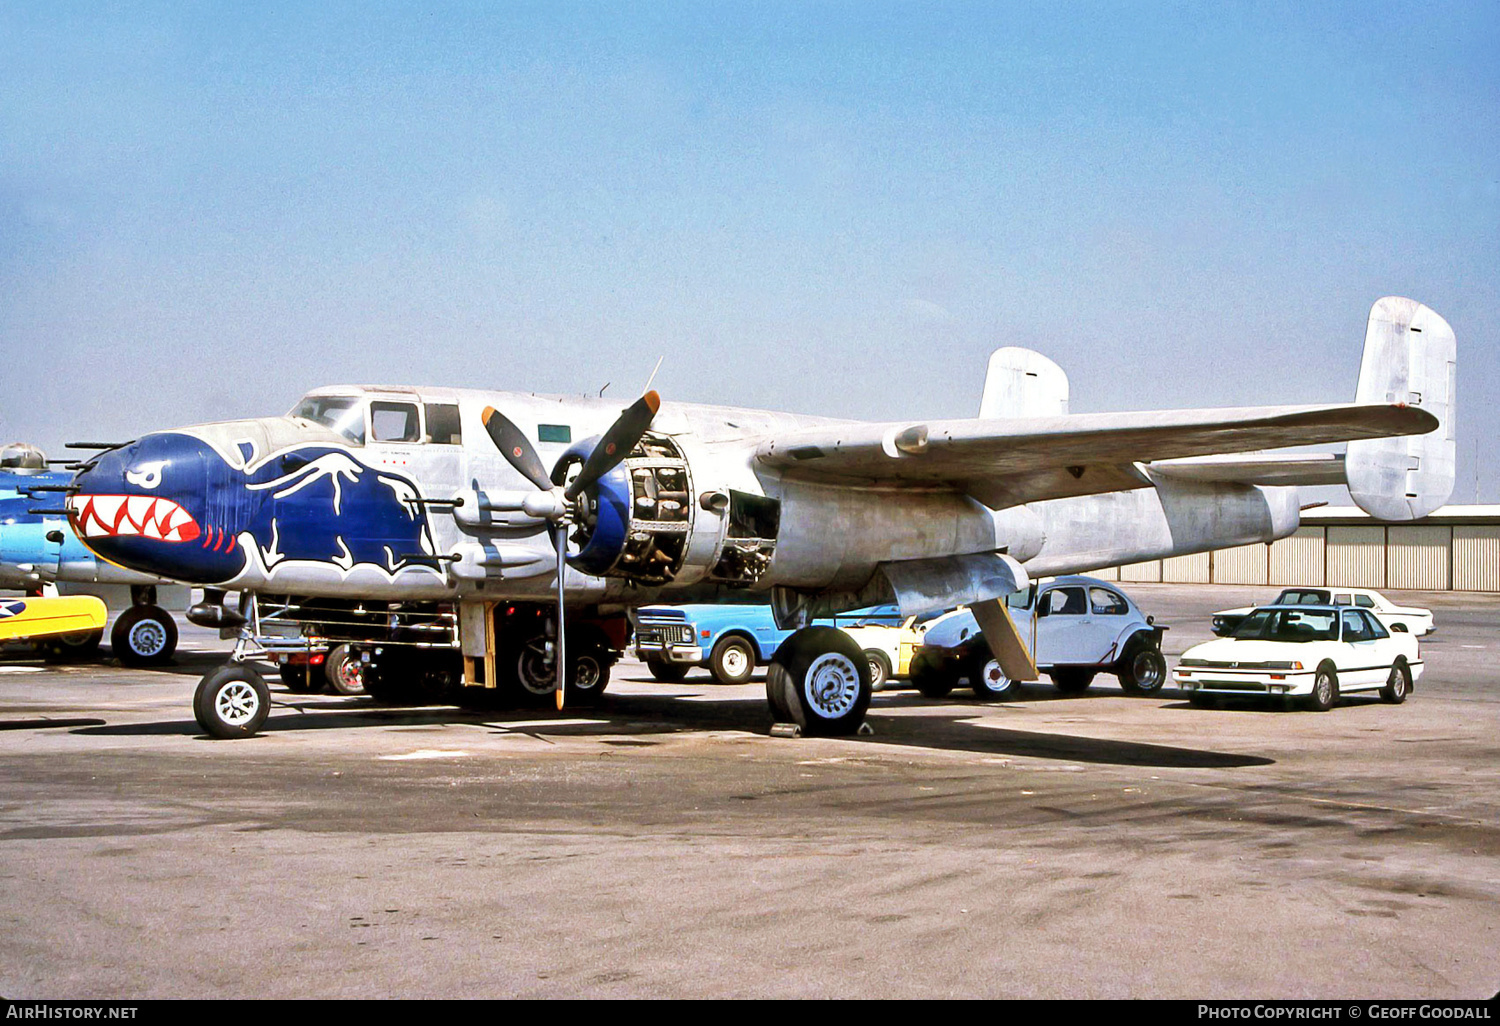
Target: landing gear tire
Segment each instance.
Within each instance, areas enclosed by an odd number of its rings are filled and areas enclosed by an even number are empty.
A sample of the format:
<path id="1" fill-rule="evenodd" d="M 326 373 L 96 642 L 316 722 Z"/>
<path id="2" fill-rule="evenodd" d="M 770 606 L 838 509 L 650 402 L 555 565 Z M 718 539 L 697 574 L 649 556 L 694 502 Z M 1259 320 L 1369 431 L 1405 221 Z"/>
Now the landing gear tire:
<path id="1" fill-rule="evenodd" d="M 982 653 L 974 657 L 970 662 L 967 673 L 970 686 L 977 699 L 988 701 L 1014 697 L 1018 692 L 1018 683 L 1005 675 L 998 662 L 987 653 Z"/>
<path id="2" fill-rule="evenodd" d="M 755 654 L 749 642 L 739 637 L 729 637 L 720 640 L 715 646 L 710 656 L 709 669 L 715 680 L 724 685 L 737 685 L 746 683 L 750 680 L 756 665 Z"/>
<path id="3" fill-rule="evenodd" d="M 1068 695 L 1079 695 L 1088 689 L 1095 675 L 1095 671 L 1071 667 L 1055 669 L 1048 674 L 1058 690 Z"/>
<path id="4" fill-rule="evenodd" d="M 346 643 L 331 648 L 325 660 L 324 673 L 328 685 L 334 693 L 346 696 L 356 696 L 365 694 L 363 678 L 363 666 L 357 653 L 353 652 Z"/>
<path id="5" fill-rule="evenodd" d="M 222 739 L 248 738 L 258 733 L 268 716 L 270 705 L 270 691 L 261 675 L 251 667 L 243 664 L 229 664 L 213 671 L 203 677 L 195 693 L 193 704 L 196 720 L 210 736 Z"/>
<path id="6" fill-rule="evenodd" d="M 956 685 L 956 675 L 942 667 L 937 661 L 925 654 L 920 653 L 913 658 L 910 669 L 910 680 L 924 697 L 936 699 L 948 696 Z"/>
<path id="7" fill-rule="evenodd" d="M 178 631 L 172 616 L 157 605 L 137 605 L 128 609 L 117 618 L 111 631 L 111 644 L 114 655 L 123 665 L 131 667 L 162 664 L 169 660 L 174 652 L 178 641 Z"/>
<path id="8" fill-rule="evenodd" d="M 656 681 L 666 683 L 678 683 L 684 680 L 690 668 L 687 664 L 669 662 L 663 659 L 647 658 L 645 662 L 648 670 Z"/>
<path id="9" fill-rule="evenodd" d="M 70 662 L 93 658 L 101 644 L 103 633 L 101 629 L 51 637 L 42 642 L 38 646 L 45 660 L 49 662 Z"/>
<path id="10" fill-rule="evenodd" d="M 292 692 L 301 694 L 317 692 L 322 689 L 323 681 L 321 670 L 306 664 L 286 664 L 279 667 L 279 675 L 283 684 Z"/>
<path id="11" fill-rule="evenodd" d="M 1336 673 L 1332 667 L 1325 664 L 1317 669 L 1312 692 L 1305 700 L 1307 709 L 1319 712 L 1326 712 L 1333 708 L 1339 698 L 1339 691 Z"/>
<path id="12" fill-rule="evenodd" d="M 832 627 L 813 626 L 799 630 L 781 645 L 767 673 L 768 689 L 773 677 L 779 681 L 790 718 L 808 735 L 845 736 L 855 734 L 863 723 L 872 693 L 868 665 L 863 652 L 849 635 Z"/>
<path id="13" fill-rule="evenodd" d="M 1128 695 L 1150 695 L 1159 692 L 1166 680 L 1166 666 L 1164 658 L 1159 650 L 1142 646 L 1137 648 L 1126 657 L 1117 676 L 1122 688 Z"/>
<path id="14" fill-rule="evenodd" d="M 1393 665 L 1385 687 L 1381 689 L 1379 693 L 1382 700 L 1390 704 L 1400 704 L 1405 701 L 1410 691 L 1410 672 L 1408 666 L 1402 662 Z"/>

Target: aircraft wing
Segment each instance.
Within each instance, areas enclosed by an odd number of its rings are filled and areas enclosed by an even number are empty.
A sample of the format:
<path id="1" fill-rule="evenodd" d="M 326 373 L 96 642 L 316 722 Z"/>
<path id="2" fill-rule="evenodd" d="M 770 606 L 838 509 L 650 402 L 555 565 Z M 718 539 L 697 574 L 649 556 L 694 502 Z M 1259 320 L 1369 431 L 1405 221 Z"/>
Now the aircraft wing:
<path id="1" fill-rule="evenodd" d="M 837 424 L 767 438 L 757 449 L 757 460 L 791 478 L 842 483 L 957 488 L 995 508 L 1045 499 L 1149 486 L 1150 482 L 1136 464 L 1240 453 L 1293 446 L 1427 433 L 1440 426 L 1437 418 L 1421 409 L 1400 404 L 1340 404 L 1332 405 L 1085 414 L 1035 418 L 973 419 L 919 422 Z M 1305 484 L 1331 475 L 1328 465 L 1296 472 L 1283 456 L 1277 477 Z M 1233 475 L 1222 461 L 1208 461 L 1198 472 L 1206 477 L 1214 466 L 1224 479 L 1255 480 L 1256 475 L 1243 460 Z"/>

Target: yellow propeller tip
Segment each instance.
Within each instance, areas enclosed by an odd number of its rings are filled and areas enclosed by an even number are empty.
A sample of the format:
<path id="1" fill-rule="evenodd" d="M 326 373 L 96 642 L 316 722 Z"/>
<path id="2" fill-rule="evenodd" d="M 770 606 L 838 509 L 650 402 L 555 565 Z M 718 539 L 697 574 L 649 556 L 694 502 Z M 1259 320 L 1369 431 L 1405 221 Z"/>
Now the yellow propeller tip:
<path id="1" fill-rule="evenodd" d="M 660 396 L 656 391 L 652 390 L 644 394 L 643 399 L 654 415 L 659 410 L 660 404 Z"/>

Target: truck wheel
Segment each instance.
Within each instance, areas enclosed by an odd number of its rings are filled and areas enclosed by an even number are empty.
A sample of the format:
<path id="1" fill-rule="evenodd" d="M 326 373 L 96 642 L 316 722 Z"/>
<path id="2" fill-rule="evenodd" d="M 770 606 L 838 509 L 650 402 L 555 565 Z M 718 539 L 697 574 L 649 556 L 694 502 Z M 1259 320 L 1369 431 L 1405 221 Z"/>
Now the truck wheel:
<path id="1" fill-rule="evenodd" d="M 709 668 L 712 675 L 720 684 L 731 685 L 743 684 L 749 681 L 755 668 L 755 655 L 749 643 L 742 637 L 727 637 L 721 639 L 714 647 L 710 657 Z"/>
<path id="2" fill-rule="evenodd" d="M 886 654 L 878 650 L 866 649 L 864 653 L 870 671 L 872 691 L 882 691 L 890 680 L 891 670 L 889 659 Z"/>
<path id="3" fill-rule="evenodd" d="M 223 739 L 246 738 L 256 734 L 264 724 L 270 708 L 270 692 L 261 675 L 252 668 L 242 664 L 229 664 L 213 671 L 203 677 L 195 693 L 193 705 L 196 719 L 209 735 Z"/>
<path id="4" fill-rule="evenodd" d="M 974 695 L 981 700 L 1003 699 L 1013 697 L 1018 693 L 1018 683 L 1006 676 L 997 661 L 986 652 L 976 654 L 970 662 L 968 670 L 968 679 Z"/>
<path id="5" fill-rule="evenodd" d="M 950 694 L 956 683 L 956 674 L 944 669 L 938 661 L 924 653 L 918 653 L 911 661 L 909 676 L 912 683 L 924 697 L 936 699 L 945 697 Z"/>
<path id="6" fill-rule="evenodd" d="M 1166 668 L 1165 659 L 1159 651 L 1141 644 L 1128 654 L 1122 662 L 1118 675 L 1119 682 L 1128 695 L 1149 695 L 1158 692 L 1166 680 Z"/>
<path id="7" fill-rule="evenodd" d="M 138 605 L 126 610 L 116 620 L 111 631 L 111 644 L 114 655 L 123 665 L 132 667 L 161 664 L 170 659 L 178 642 L 178 630 L 170 614 L 157 605 Z"/>
<path id="8" fill-rule="evenodd" d="M 648 657 L 644 662 L 655 680 L 665 683 L 678 683 L 684 680 L 690 668 L 686 663 L 674 663 L 654 657 Z"/>
<path id="9" fill-rule="evenodd" d="M 835 628 L 815 626 L 800 629 L 781 645 L 767 672 L 768 688 L 773 678 L 780 681 L 784 700 L 791 719 L 808 734 L 831 736 L 853 735 L 863 723 L 872 692 L 868 664 L 861 649 L 848 634 Z"/>
<path id="10" fill-rule="evenodd" d="M 340 644 L 329 651 L 324 664 L 324 674 L 329 687 L 337 694 L 347 696 L 357 696 L 365 693 L 363 678 L 363 666 L 357 654 L 346 644 Z"/>

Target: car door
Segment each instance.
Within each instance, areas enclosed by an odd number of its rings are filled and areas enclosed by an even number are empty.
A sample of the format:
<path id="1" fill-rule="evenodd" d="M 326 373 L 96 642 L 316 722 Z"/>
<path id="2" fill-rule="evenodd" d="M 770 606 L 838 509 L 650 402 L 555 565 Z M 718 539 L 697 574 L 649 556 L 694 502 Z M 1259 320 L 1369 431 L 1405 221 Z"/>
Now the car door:
<path id="1" fill-rule="evenodd" d="M 1066 585 L 1052 588 L 1041 596 L 1037 629 L 1036 656 L 1038 663 L 1048 665 L 1090 665 L 1099 663 L 1112 638 L 1101 645 L 1096 636 L 1101 633 L 1096 628 L 1089 606 L 1085 586 Z"/>
<path id="2" fill-rule="evenodd" d="M 1364 611 L 1356 609 L 1344 609 L 1341 614 L 1341 640 L 1344 657 L 1340 659 L 1339 679 L 1341 690 L 1353 690 L 1383 683 L 1389 667 L 1389 658 L 1383 661 L 1379 635 L 1389 636 L 1383 628 L 1379 628 Z"/>

